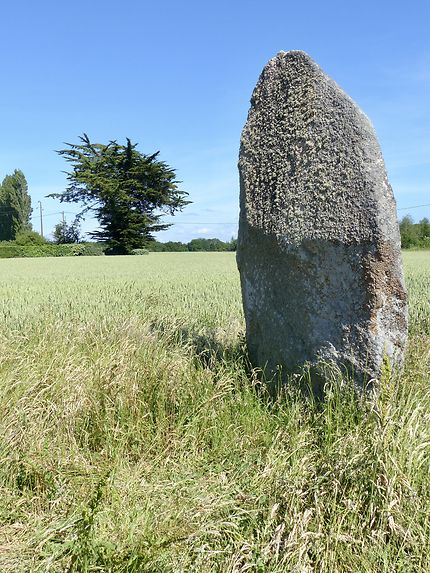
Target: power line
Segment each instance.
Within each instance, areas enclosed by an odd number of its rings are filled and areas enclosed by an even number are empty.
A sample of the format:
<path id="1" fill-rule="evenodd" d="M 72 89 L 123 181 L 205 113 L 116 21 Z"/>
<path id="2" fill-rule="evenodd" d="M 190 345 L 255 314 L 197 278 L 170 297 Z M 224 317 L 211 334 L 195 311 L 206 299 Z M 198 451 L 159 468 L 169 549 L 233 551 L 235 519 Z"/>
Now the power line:
<path id="1" fill-rule="evenodd" d="M 0 214 L 16 213 L 16 209 L 8 209 L 10 210 L 6 210 L 0 211 Z M 45 215 L 45 217 L 47 216 L 60 215 L 64 212 L 62 211 L 58 211 L 60 212 L 52 212 Z M 74 212 L 70 212 L 64 211 L 65 214 L 69 214 L 76 215 L 76 213 Z M 32 215 L 34 216 L 30 217 L 31 219 L 36 218 L 38 218 L 38 215 Z"/>
<path id="2" fill-rule="evenodd" d="M 412 206 L 408 207 L 398 208 L 398 210 L 405 210 L 417 208 L 423 207 L 427 207 L 430 206 L 430 202 L 429 204 L 425 204 Z"/>

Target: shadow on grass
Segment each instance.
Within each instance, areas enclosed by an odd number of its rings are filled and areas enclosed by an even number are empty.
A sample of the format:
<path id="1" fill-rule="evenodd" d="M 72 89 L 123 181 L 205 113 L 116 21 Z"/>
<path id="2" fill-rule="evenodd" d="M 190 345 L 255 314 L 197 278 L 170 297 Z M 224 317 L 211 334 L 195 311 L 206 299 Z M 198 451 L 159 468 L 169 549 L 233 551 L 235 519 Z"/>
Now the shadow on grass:
<path id="1" fill-rule="evenodd" d="M 189 350 L 196 364 L 204 368 L 216 369 L 218 365 L 243 366 L 251 371 L 244 334 L 239 335 L 236 339 L 228 343 L 221 341 L 214 330 L 208 330 L 204 332 L 198 331 L 185 325 L 167 325 L 161 321 L 153 321 L 150 325 L 150 330 L 162 338 L 164 342 L 170 345 L 182 347 Z"/>
<path id="2" fill-rule="evenodd" d="M 349 400 L 362 402 L 363 396 L 369 396 L 374 390 L 372 379 L 363 387 L 354 381 L 354 373 L 350 365 L 340 365 L 322 362 L 317 365 L 306 364 L 301 367 L 290 369 L 279 366 L 276 371 L 270 371 L 264 367 L 254 365 L 249 355 L 244 332 L 227 343 L 219 339 L 215 330 L 199 331 L 185 325 L 166 324 L 160 321 L 151 323 L 151 331 L 162 337 L 165 343 L 182 347 L 189 351 L 196 367 L 211 370 L 215 376 L 218 371 L 228 369 L 239 373 L 238 378 L 251 384 L 259 398 L 269 404 L 274 404 L 280 401 L 303 400 L 317 408 L 333 396 L 333 392 L 347 395 Z"/>

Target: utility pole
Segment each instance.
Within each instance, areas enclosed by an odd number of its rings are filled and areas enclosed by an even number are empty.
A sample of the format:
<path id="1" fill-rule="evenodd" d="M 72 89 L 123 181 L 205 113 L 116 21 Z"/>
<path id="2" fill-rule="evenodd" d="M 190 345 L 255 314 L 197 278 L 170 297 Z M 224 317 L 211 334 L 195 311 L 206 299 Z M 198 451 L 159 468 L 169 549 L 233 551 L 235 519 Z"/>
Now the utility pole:
<path id="1" fill-rule="evenodd" d="M 62 211 L 62 221 L 64 225 L 65 223 L 65 213 L 66 212 Z"/>
<path id="2" fill-rule="evenodd" d="M 40 214 L 40 233 L 43 238 L 43 218 L 42 213 L 43 211 L 41 201 L 38 201 Z"/>

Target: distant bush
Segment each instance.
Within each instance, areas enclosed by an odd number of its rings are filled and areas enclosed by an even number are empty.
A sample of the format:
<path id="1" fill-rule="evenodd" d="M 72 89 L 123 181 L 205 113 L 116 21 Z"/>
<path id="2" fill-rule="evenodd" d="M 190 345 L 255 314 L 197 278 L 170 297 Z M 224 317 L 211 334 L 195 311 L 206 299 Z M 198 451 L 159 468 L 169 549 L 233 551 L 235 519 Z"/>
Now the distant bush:
<path id="1" fill-rule="evenodd" d="M 165 243 L 160 242 L 156 241 L 151 241 L 147 246 L 148 250 L 152 252 L 181 252 L 188 251 L 187 245 L 181 242 L 169 241 Z"/>
<path id="2" fill-rule="evenodd" d="M 219 239 L 215 238 L 210 239 L 200 238 L 191 240 L 188 244 L 188 250 L 192 252 L 207 251 L 215 251 L 220 252 L 228 250 L 228 245 L 224 242 Z"/>
<path id="3" fill-rule="evenodd" d="M 13 242 L 15 245 L 24 246 L 45 245 L 50 243 L 41 235 L 35 231 L 31 230 L 23 230 L 17 234 L 15 239 Z"/>
<path id="4" fill-rule="evenodd" d="M 4 242 L 0 244 L 0 258 L 17 258 L 40 257 L 56 257 L 79 256 L 96 256 L 103 255 L 104 246 L 96 243 L 68 244 L 52 244 L 48 243 L 37 245 L 18 245 L 12 242 Z"/>
<path id="5" fill-rule="evenodd" d="M 81 244 L 76 244 L 64 243 L 70 245 L 71 248 L 70 249 L 74 257 L 75 256 L 81 256 L 85 255 L 85 245 Z"/>
<path id="6" fill-rule="evenodd" d="M 132 251 L 132 255 L 148 255 L 149 253 L 150 252 L 146 249 L 140 248 L 136 249 L 133 249 Z"/>
<path id="7" fill-rule="evenodd" d="M 74 248 L 84 246 L 85 250 L 82 254 L 86 256 L 98 256 L 106 254 L 104 252 L 106 248 L 106 245 L 102 243 L 92 242 L 86 242 L 88 243 L 83 243 L 72 245 L 69 246 L 72 247 L 76 247 Z"/>
<path id="8" fill-rule="evenodd" d="M 424 218 L 418 223 L 414 223 L 410 215 L 406 215 L 399 223 L 401 238 L 401 246 L 405 249 L 430 249 L 430 219 Z"/>

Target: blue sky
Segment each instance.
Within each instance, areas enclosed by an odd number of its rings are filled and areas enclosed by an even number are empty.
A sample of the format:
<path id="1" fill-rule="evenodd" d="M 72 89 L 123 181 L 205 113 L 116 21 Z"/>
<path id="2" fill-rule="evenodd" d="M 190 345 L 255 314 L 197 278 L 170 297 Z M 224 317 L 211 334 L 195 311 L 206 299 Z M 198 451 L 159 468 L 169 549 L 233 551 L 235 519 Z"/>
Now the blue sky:
<path id="1" fill-rule="evenodd" d="M 280 50 L 304 49 L 362 108 L 376 127 L 401 216 L 409 212 L 416 220 L 430 215 L 430 207 L 404 209 L 412 206 L 430 203 L 430 3 L 426 1 L 314 1 L 300 2 L 262 1 L 164 2 L 92 0 L 71 2 L 18 0 L 3 3 L 0 48 L 2 87 L 0 91 L 0 179 L 18 167 L 26 174 L 34 207 L 39 200 L 43 202 L 45 231 L 49 232 L 60 219 L 59 211 L 77 212 L 77 206 L 44 198 L 49 193 L 64 190 L 66 162 L 53 151 L 64 147 L 63 142 L 76 142 L 84 131 L 96 142 L 131 138 L 145 154 L 160 150 L 160 157 L 177 170 L 177 176 L 193 203 L 173 219 L 175 226 L 158 236 L 162 240 L 187 240 L 199 236 L 229 238 L 236 234 L 238 213 L 238 187 L 237 160 L 240 132 L 245 122 L 252 90 L 265 63 Z M 87 220 L 83 229 L 89 230 L 95 223 Z M 38 230 L 38 218 L 32 222 Z"/>

